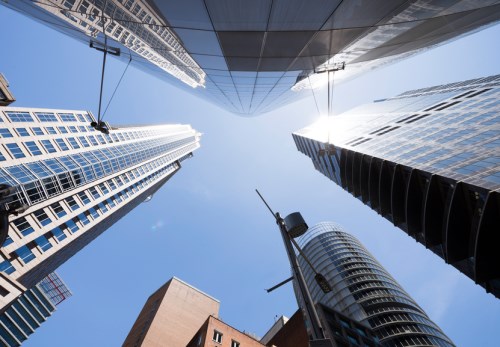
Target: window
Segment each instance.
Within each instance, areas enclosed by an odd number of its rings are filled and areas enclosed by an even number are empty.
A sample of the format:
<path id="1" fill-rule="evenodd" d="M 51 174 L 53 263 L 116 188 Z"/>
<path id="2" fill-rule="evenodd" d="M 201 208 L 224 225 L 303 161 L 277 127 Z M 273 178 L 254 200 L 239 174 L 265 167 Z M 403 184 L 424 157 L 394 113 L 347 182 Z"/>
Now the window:
<path id="1" fill-rule="evenodd" d="M 52 246 L 52 245 L 45 236 L 41 236 L 35 239 L 36 244 L 41 248 L 43 252 L 44 252 L 51 248 Z"/>
<path id="2" fill-rule="evenodd" d="M 64 234 L 63 230 L 59 227 L 57 227 L 53 229 L 52 228 L 51 232 L 58 241 L 61 241 L 68 237 Z M 69 222 L 68 220 L 67 224 Z"/>
<path id="3" fill-rule="evenodd" d="M 81 221 L 82 225 L 85 225 L 91 222 L 89 220 L 86 214 L 82 213 L 78 215 L 78 219 Z"/>
<path id="4" fill-rule="evenodd" d="M 34 141 L 29 141 L 25 143 L 26 146 L 29 151 L 33 156 L 40 155 L 43 153 L 41 151 Z"/>
<path id="5" fill-rule="evenodd" d="M 24 216 L 13 221 L 14 224 L 18 230 L 24 236 L 26 236 L 32 233 L 34 230 L 29 223 L 25 218 Z"/>
<path id="6" fill-rule="evenodd" d="M 5 112 L 11 122 L 32 122 L 33 120 L 31 116 L 28 112 Z"/>
<path id="7" fill-rule="evenodd" d="M 358 342 L 356 338 L 348 334 L 347 336 L 349 341 L 352 345 L 358 345 Z"/>
<path id="8" fill-rule="evenodd" d="M 84 147 L 88 147 L 90 146 L 88 142 L 84 136 L 80 136 L 79 139 L 82 144 Z"/>
<path id="9" fill-rule="evenodd" d="M 73 149 L 77 149 L 80 148 L 80 147 L 74 137 L 70 137 L 66 140 L 68 140 L 70 144 Z"/>
<path id="10" fill-rule="evenodd" d="M 16 143 L 9 143 L 11 144 L 6 144 L 6 146 L 14 158 L 24 158 L 25 156 L 25 155 L 20 148 Z"/>
<path id="11" fill-rule="evenodd" d="M 74 115 L 70 113 L 59 113 L 59 115 L 62 121 L 65 122 L 75 122 L 77 121 Z"/>
<path id="12" fill-rule="evenodd" d="M 15 252 L 23 262 L 27 264 L 28 263 L 34 259 L 35 259 L 35 256 L 30 249 L 26 246 L 21 246 L 23 247 L 18 248 Z"/>
<path id="13" fill-rule="evenodd" d="M 15 269 L 12 265 L 8 260 L 6 260 L 0 263 L 0 272 L 4 272 L 7 274 L 12 274 L 15 270 Z"/>
<path id="14" fill-rule="evenodd" d="M 231 343 L 231 347 L 240 347 L 240 343 L 234 340 L 232 340 Z"/>
<path id="15" fill-rule="evenodd" d="M 1 128 L 3 129 L 0 129 L 0 137 L 2 138 L 13 137 L 13 136 L 9 130 L 5 128 Z"/>
<path id="16" fill-rule="evenodd" d="M 36 117 L 38 118 L 40 122 L 56 122 L 58 121 L 54 113 L 47 113 L 39 112 L 35 112 Z"/>
<path id="17" fill-rule="evenodd" d="M 57 134 L 57 132 L 55 128 L 53 127 L 46 127 L 46 129 L 49 135 L 50 134 Z"/>
<path id="18" fill-rule="evenodd" d="M 100 195 L 96 189 L 95 187 L 91 187 L 89 190 L 89 191 L 94 198 L 94 199 L 98 199 L 100 196 Z"/>
<path id="19" fill-rule="evenodd" d="M 84 191 L 80 192 L 79 191 L 78 195 L 84 204 L 86 204 L 90 203 L 90 200 L 87 195 Z"/>
<path id="20" fill-rule="evenodd" d="M 56 141 L 56 143 L 60 149 L 60 150 L 65 151 L 69 150 L 69 148 L 66 143 L 65 143 L 63 139 L 59 138 L 54 140 Z"/>
<path id="21" fill-rule="evenodd" d="M 55 202 L 50 206 L 54 213 L 55 214 L 60 218 L 66 215 L 67 214 L 65 210 L 63 208 L 59 202 Z"/>
<path id="22" fill-rule="evenodd" d="M 40 141 L 45 149 L 48 153 L 52 153 L 56 152 L 56 150 L 52 143 L 51 144 L 50 140 L 42 140 Z"/>
<path id="23" fill-rule="evenodd" d="M 69 205 L 69 206 L 72 211 L 76 210 L 80 207 L 79 206 L 72 196 L 65 198 L 66 203 Z"/>
<path id="24" fill-rule="evenodd" d="M 51 223 L 52 222 L 43 209 L 41 209 L 34 212 L 34 214 L 35 216 L 42 226 L 45 226 Z"/>
<path id="25" fill-rule="evenodd" d="M 40 127 L 33 127 L 32 130 L 35 135 L 44 135 L 44 133 Z"/>
<path id="26" fill-rule="evenodd" d="M 68 129 L 67 131 L 66 127 L 62 126 L 58 126 L 58 128 L 62 135 L 63 134 L 68 133 Z"/>
<path id="27" fill-rule="evenodd" d="M 30 136 L 30 135 L 26 128 L 16 128 L 16 131 L 19 135 L 20 136 L 24 137 L 29 136 Z"/>
<path id="28" fill-rule="evenodd" d="M 214 330 L 213 339 L 213 341 L 220 343 L 222 343 L 222 338 L 223 334 L 216 330 Z"/>

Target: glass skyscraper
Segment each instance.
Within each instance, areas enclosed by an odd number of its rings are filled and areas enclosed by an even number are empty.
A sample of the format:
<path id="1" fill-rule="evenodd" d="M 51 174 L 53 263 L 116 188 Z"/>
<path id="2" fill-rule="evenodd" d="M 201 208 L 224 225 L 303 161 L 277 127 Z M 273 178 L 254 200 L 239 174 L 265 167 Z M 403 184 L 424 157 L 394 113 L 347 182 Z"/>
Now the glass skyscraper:
<path id="1" fill-rule="evenodd" d="M 0 109 L 0 183 L 3 189 L 9 187 L 7 196 L 1 196 L 1 211 L 4 215 L 17 210 L 18 214 L 9 214 L 9 227 L 2 229 L 2 233 L 9 232 L 0 250 L 0 287 L 5 295 L 0 296 L 0 310 L 29 288 L 33 288 L 40 281 L 135 207 L 150 197 L 171 177 L 181 168 L 181 162 L 190 156 L 199 146 L 200 134 L 187 125 L 174 124 L 170 125 L 109 127 L 109 135 L 98 132 L 88 124 L 95 120 L 88 111 L 34 109 L 6 107 Z"/>
<path id="2" fill-rule="evenodd" d="M 324 293 L 315 281 L 315 273 L 300 254 L 298 256 L 300 265 L 314 302 L 322 304 L 346 316 L 351 319 L 371 328 L 373 333 L 379 338 L 381 346 L 436 346 L 449 347 L 454 345 L 451 341 L 417 304 L 363 246 L 356 238 L 345 232 L 336 224 L 328 222 L 316 224 L 297 240 L 303 252 L 318 272 L 324 275 L 332 288 L 332 292 Z M 340 319 L 340 324 L 351 330 L 351 324 L 344 319 Z M 357 346 L 357 339 L 353 338 L 350 342 Z"/>
<path id="3" fill-rule="evenodd" d="M 379 100 L 318 122 L 293 134 L 297 149 L 311 158 L 315 168 L 438 255 L 500 299 L 500 253 L 498 249 L 500 219 L 500 75 L 409 91 L 392 98 Z"/>
<path id="4" fill-rule="evenodd" d="M 25 292 L 14 301 L 7 307 L 4 307 L 0 317 L 0 345 L 7 347 L 15 347 L 19 346 L 45 321 L 52 315 L 60 303 L 71 296 L 72 294 L 56 273 L 51 273 L 35 286 Z"/>
<path id="5" fill-rule="evenodd" d="M 121 50 L 120 56 L 127 62 L 131 58 L 133 63 L 235 113 L 246 115 L 268 112 L 283 104 L 311 94 L 311 90 L 326 82 L 326 74 L 316 73 L 345 62 L 345 69 L 335 74 L 336 81 L 340 81 L 474 31 L 496 22 L 500 17 L 500 1 L 392 0 L 315 0 L 182 0 L 40 0 L 36 1 L 9 1 L 0 3 L 30 16 L 91 46 L 103 49 L 104 31 L 112 46 Z"/>

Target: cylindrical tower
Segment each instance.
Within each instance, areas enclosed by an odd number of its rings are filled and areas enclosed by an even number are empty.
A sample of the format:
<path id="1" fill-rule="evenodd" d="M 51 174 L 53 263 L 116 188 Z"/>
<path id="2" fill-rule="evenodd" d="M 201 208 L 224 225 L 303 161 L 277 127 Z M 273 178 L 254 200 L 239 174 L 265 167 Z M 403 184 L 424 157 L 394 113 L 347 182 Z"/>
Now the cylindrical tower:
<path id="1" fill-rule="evenodd" d="M 319 288 L 314 279 L 314 272 L 299 254 L 299 261 L 314 302 L 319 302 L 359 322 L 371 327 L 384 346 L 455 346 L 451 341 L 417 304 L 363 246 L 355 237 L 343 231 L 338 225 L 328 222 L 324 222 L 316 225 L 308 230 L 302 237 L 298 239 L 298 243 L 315 268 L 326 277 L 333 290 L 326 294 Z"/>

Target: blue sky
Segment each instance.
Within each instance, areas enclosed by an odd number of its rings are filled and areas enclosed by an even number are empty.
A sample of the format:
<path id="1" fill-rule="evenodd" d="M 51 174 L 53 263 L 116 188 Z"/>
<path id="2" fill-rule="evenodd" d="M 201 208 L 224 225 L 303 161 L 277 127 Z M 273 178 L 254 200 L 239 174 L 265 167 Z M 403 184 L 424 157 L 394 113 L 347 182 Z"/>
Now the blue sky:
<path id="1" fill-rule="evenodd" d="M 31 346 L 120 346 L 148 296 L 171 277 L 176 276 L 220 300 L 222 319 L 233 326 L 262 336 L 274 321 L 276 315 L 291 315 L 297 308 L 290 283 L 269 295 L 263 290 L 289 277 L 289 265 L 276 225 L 254 191 L 258 187 L 274 209 L 284 215 L 300 210 L 310 226 L 321 221 L 335 221 L 357 237 L 458 346 L 498 346 L 498 329 L 500 321 L 500 302 L 474 283 L 316 171 L 309 159 L 296 150 L 290 133 L 314 122 L 319 117 L 312 96 L 256 118 L 238 117 L 130 66 L 105 118 L 112 124 L 188 123 L 203 134 L 201 148 L 155 196 L 151 202 L 143 204 L 116 224 L 60 268 L 58 272 L 74 294 L 24 345 Z M 0 71 L 5 74 L 18 101 L 13 106 L 84 109 L 97 113 L 102 54 L 82 44 L 0 5 L 0 28 L 3 33 L 0 60 Z M 338 113 L 360 104 L 395 95 L 407 90 L 500 73 L 499 25 L 373 72 L 335 87 L 334 111 Z M 110 96 L 125 66 L 121 61 L 109 58 L 106 70 L 105 103 Z M 326 90 L 318 94 L 321 110 L 326 111 Z"/>

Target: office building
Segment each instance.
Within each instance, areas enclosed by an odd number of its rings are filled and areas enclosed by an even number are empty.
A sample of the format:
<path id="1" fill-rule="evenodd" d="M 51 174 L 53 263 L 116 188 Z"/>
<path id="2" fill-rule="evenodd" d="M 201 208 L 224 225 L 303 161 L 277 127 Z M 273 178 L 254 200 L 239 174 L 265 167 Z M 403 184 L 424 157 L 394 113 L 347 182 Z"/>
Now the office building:
<path id="1" fill-rule="evenodd" d="M 371 328 L 352 319 L 322 304 L 316 304 L 317 312 L 323 324 L 322 327 L 325 335 L 334 343 L 330 346 L 339 347 L 363 346 L 366 347 L 377 347 L 382 346 Z M 292 316 L 289 320 L 278 320 L 265 335 L 260 342 L 269 347 L 275 346 L 280 347 L 309 347 L 309 340 L 303 314 L 299 308 Z"/>
<path id="2" fill-rule="evenodd" d="M 3 308 L 2 313 L 0 313 L 0 345 L 8 347 L 15 347 L 19 346 L 44 322 L 52 315 L 60 303 L 71 296 L 71 293 L 56 273 L 51 273 L 39 283 L 32 288 L 26 291 L 8 306 Z"/>
<path id="3" fill-rule="evenodd" d="M 264 347 L 265 345 L 261 344 L 256 338 L 233 327 L 227 324 L 216 317 L 212 316 L 209 316 L 206 321 L 196 333 L 186 347 L 211 347 L 215 346 L 220 347 Z"/>
<path id="4" fill-rule="evenodd" d="M 0 72 L 0 106 L 7 106 L 13 102 L 15 101 L 15 99 L 12 93 L 9 88 L 9 84 L 5 77 Z"/>
<path id="5" fill-rule="evenodd" d="M 351 1 L 329 0 L 260 0 L 256 1 L 234 0 L 106 0 L 40 0 L 36 1 L 10 1 L 1 3 L 71 36 L 93 47 L 104 49 L 104 31 L 109 38 L 110 50 L 127 62 L 131 57 L 133 63 L 232 112 L 244 115 L 264 113 L 306 95 L 328 79 L 321 71 L 345 65 L 345 69 L 335 73 L 336 81 L 341 81 L 364 72 L 422 51 L 495 23 L 500 17 L 500 1 L 390 0 Z"/>
<path id="6" fill-rule="evenodd" d="M 220 305 L 219 301 L 177 278 L 173 277 L 149 297 L 124 342 L 123 347 L 135 346 L 148 347 L 158 347 L 162 346 L 177 347 L 185 347 L 204 323 L 206 323 L 209 316 L 217 317 Z"/>
<path id="7" fill-rule="evenodd" d="M 94 119 L 91 113 L 85 111 L 40 109 L 5 107 L 0 109 L 0 183 L 2 187 L 0 206 L 1 215 L 8 218 L 7 226 L 2 223 L 1 235 L 5 240 L 0 250 L 0 286 L 6 295 L 0 297 L 0 309 L 39 282 L 117 221 L 153 194 L 181 168 L 181 162 L 190 156 L 199 146 L 200 135 L 188 125 L 168 125 L 109 127 L 109 134 L 101 133 L 89 125 Z"/>
<path id="8" fill-rule="evenodd" d="M 498 298 L 500 298 L 500 254 L 497 249 L 500 216 L 500 75 L 404 92 L 396 97 L 376 101 L 314 124 L 293 134 L 297 149 L 311 158 L 315 168 L 377 212 L 455 267 Z"/>
<path id="9" fill-rule="evenodd" d="M 315 273 L 300 254 L 299 262 L 314 302 L 325 306 L 320 315 L 326 323 L 324 328 L 333 336 L 343 336 L 344 342 L 353 345 L 364 343 L 373 345 L 379 343 L 385 346 L 454 346 L 450 340 L 416 303 L 362 245 L 358 240 L 333 223 L 325 222 L 316 225 L 308 230 L 298 241 L 302 251 L 317 271 L 324 276 L 333 289 L 326 294 L 315 281 Z"/>

